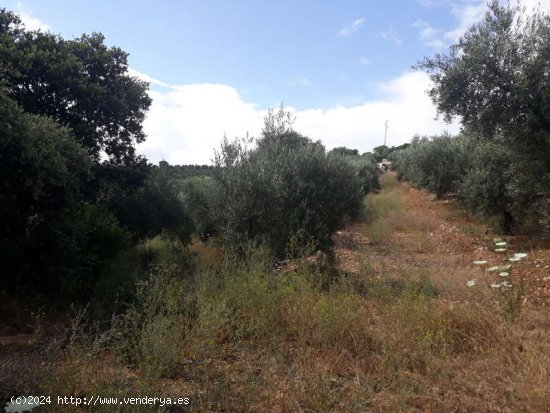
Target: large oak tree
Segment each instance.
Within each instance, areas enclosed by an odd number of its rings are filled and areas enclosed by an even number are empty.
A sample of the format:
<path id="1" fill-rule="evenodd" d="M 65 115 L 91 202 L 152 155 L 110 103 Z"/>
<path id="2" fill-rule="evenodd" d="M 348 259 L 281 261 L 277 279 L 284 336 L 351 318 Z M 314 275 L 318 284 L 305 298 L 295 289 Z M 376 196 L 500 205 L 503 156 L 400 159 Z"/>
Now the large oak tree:
<path id="1" fill-rule="evenodd" d="M 93 159 L 99 160 L 103 150 L 114 163 L 125 163 L 135 158 L 134 144 L 145 140 L 142 122 L 151 102 L 147 92 L 148 84 L 128 74 L 127 53 L 118 48 L 105 46 L 103 34 L 95 33 L 67 41 L 58 35 L 37 31 L 26 31 L 18 15 L 0 8 L 0 77 L 9 97 L 13 99 L 28 113 L 46 115 L 71 129 L 75 137 L 89 152 Z"/>

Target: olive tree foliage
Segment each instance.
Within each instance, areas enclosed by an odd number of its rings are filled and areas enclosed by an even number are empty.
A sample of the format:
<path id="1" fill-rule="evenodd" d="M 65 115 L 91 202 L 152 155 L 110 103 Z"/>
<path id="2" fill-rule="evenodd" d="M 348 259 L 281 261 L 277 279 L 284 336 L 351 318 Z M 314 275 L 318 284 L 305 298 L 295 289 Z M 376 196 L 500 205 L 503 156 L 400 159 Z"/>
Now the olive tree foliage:
<path id="1" fill-rule="evenodd" d="M 276 138 L 293 132 L 293 125 L 295 121 L 295 118 L 290 111 L 284 110 L 284 106 L 282 102 L 279 110 L 275 112 L 274 108 L 269 108 L 267 114 L 264 119 L 264 124 L 262 132 L 263 138 L 268 140 L 271 138 L 278 139 Z"/>
<path id="2" fill-rule="evenodd" d="M 413 140 L 411 145 L 394 153 L 395 165 L 398 170 L 398 178 L 409 181 L 418 187 L 425 188 L 434 193 L 440 198 L 449 193 L 456 193 L 466 166 L 467 146 L 463 139 L 452 138 L 449 134 Z"/>
<path id="3" fill-rule="evenodd" d="M 104 206 L 115 214 L 122 226 L 129 231 L 133 239 L 137 241 L 153 237 L 164 232 L 175 237 L 184 244 L 188 243 L 193 230 L 193 222 L 184 201 L 181 199 L 178 182 L 173 180 L 165 168 L 144 164 L 139 166 L 133 165 L 122 166 L 116 165 L 110 172 L 120 175 L 117 180 L 106 179 L 109 188 L 105 190 Z M 138 180 L 139 184 L 135 184 L 134 180 Z"/>
<path id="4" fill-rule="evenodd" d="M 328 156 L 323 145 L 299 134 L 292 129 L 291 115 L 282 108 L 275 114 L 272 110 L 266 118 L 262 135 L 255 143 L 250 139 L 243 139 L 230 142 L 225 140 L 215 158 L 217 187 L 214 209 L 222 240 L 226 246 L 237 247 L 250 242 L 267 244 L 280 257 L 284 256 L 287 245 L 293 236 L 299 233 L 302 239 L 313 240 L 319 248 L 330 248 L 332 234 L 350 217 L 358 213 L 362 201 L 361 182 L 354 168 L 339 157 Z"/>
<path id="5" fill-rule="evenodd" d="M 189 212 L 196 233 L 203 241 L 207 241 L 208 237 L 216 232 L 216 227 L 215 214 L 213 210 L 214 202 L 216 198 L 216 182 L 214 178 L 209 176 L 193 176 L 182 180 L 178 185 L 180 197 Z"/>
<path id="6" fill-rule="evenodd" d="M 461 118 L 466 130 L 472 130 L 489 139 L 494 137 L 497 131 L 505 132 L 504 138 L 523 141 L 523 137 L 516 134 L 526 128 L 550 131 L 550 17 L 546 14 L 537 13 L 528 16 L 523 9 L 502 5 L 493 0 L 489 5 L 489 9 L 482 21 L 472 26 L 456 44 L 452 46 L 447 54 L 437 54 L 432 58 L 424 58 L 417 67 L 427 71 L 434 82 L 434 87 L 428 92 L 447 121 L 457 116 Z M 529 145 L 536 142 L 524 142 Z"/>
<path id="7" fill-rule="evenodd" d="M 381 145 L 379 146 L 374 148 L 372 154 L 372 155 L 376 161 L 377 162 L 382 162 L 383 159 L 387 158 L 390 153 L 390 148 L 386 145 Z"/>
<path id="8" fill-rule="evenodd" d="M 505 146 L 491 141 L 479 141 L 470 146 L 468 168 L 462 179 L 459 191 L 459 197 L 463 204 L 471 210 L 475 215 L 482 216 L 486 215 L 496 217 L 503 233 L 510 233 L 512 224 L 514 211 L 510 207 L 515 204 L 508 187 L 512 181 L 513 169 L 511 165 L 516 162 L 517 155 Z"/>
<path id="9" fill-rule="evenodd" d="M 550 201 L 550 185 L 548 177 L 550 173 L 550 16 L 539 11 L 528 13 L 518 6 L 502 5 L 497 1 L 492 1 L 486 14 L 480 22 L 472 26 L 448 52 L 425 58 L 418 64 L 418 68 L 428 71 L 433 81 L 433 86 L 429 92 L 438 110 L 448 121 L 456 117 L 462 120 L 465 133 L 480 144 L 471 154 L 472 168 L 465 174 L 463 193 L 465 202 L 480 213 L 492 216 L 498 209 L 506 218 L 504 227 L 520 229 L 534 220 L 546 231 L 550 231 Z M 483 186 L 492 183 L 497 187 L 489 190 Z M 494 179 L 498 169 L 499 179 Z M 482 164 L 493 165 L 485 168 Z"/>
<path id="10" fill-rule="evenodd" d="M 361 190 L 363 195 L 379 190 L 380 190 L 380 183 L 378 178 L 377 165 L 374 157 L 367 154 L 359 155 L 359 151 L 356 149 L 351 149 L 343 147 L 338 147 L 331 150 L 328 154 L 328 156 L 338 158 L 342 161 L 348 163 L 354 170 L 361 183 Z"/>

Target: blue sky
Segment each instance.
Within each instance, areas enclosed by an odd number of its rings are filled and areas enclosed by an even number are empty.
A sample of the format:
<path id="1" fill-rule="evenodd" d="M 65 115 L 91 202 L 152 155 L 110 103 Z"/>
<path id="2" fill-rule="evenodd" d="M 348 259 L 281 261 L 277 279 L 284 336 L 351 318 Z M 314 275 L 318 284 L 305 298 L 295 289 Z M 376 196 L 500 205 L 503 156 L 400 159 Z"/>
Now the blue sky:
<path id="1" fill-rule="evenodd" d="M 411 71 L 411 66 L 424 56 L 443 51 L 462 34 L 467 27 L 481 18 L 486 8 L 485 0 L 428 0 L 362 1 L 357 0 L 249 1 L 206 0 L 198 1 L 112 1 L 23 0 L 4 2 L 6 8 L 21 14 L 28 27 L 40 27 L 69 38 L 92 32 L 103 32 L 109 45 L 115 45 L 130 53 L 129 62 L 133 74 L 151 81 L 152 108 L 144 125 L 149 138 L 139 149 L 154 161 L 165 159 L 174 163 L 208 163 L 225 132 L 228 137 L 242 136 L 247 132 L 258 136 L 266 109 L 283 101 L 296 115 L 296 129 L 314 139 L 320 139 L 329 147 L 344 145 L 367 151 L 383 142 L 384 120 L 390 120 L 389 145 L 407 142 L 415 134 L 430 134 L 458 130 L 458 124 L 448 125 L 434 119 L 435 111 L 424 91 L 430 86 L 426 74 Z M 548 7 L 550 1 L 545 0 L 542 7 Z M 536 0 L 523 0 L 530 5 Z"/>

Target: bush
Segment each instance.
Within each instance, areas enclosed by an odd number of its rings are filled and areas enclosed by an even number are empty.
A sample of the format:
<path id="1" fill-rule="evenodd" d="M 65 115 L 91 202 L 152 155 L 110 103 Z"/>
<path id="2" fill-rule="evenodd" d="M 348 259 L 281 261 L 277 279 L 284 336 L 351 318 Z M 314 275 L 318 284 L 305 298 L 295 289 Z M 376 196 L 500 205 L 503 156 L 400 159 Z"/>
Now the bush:
<path id="1" fill-rule="evenodd" d="M 521 230 L 539 231 L 547 231 L 549 227 L 550 205 L 548 201 L 550 186 L 544 173 L 544 162 L 524 154 L 507 144 L 505 138 L 498 136 L 490 140 L 482 139 L 478 134 L 471 132 L 452 138 L 446 136 L 440 137 L 417 139 L 407 148 L 393 153 L 398 173 L 400 179 L 409 181 L 419 188 L 425 188 L 440 197 L 447 193 L 456 193 L 463 204 L 477 216 L 494 219 L 498 222 L 499 230 L 505 233 Z"/>
<path id="2" fill-rule="evenodd" d="M 360 178 L 362 186 L 362 191 L 363 195 L 376 191 L 380 189 L 380 184 L 378 179 L 377 166 L 374 157 L 366 155 L 361 156 L 358 154 L 358 150 L 354 150 L 343 147 L 332 149 L 328 154 L 329 156 L 338 158 L 347 163 L 355 170 L 357 176 Z"/>
<path id="3" fill-rule="evenodd" d="M 47 289 L 51 289 L 68 301 L 85 301 L 91 293 L 100 274 L 109 261 L 115 258 L 117 254 L 128 246 L 128 233 L 119 226 L 117 221 L 109 211 L 94 206 L 81 203 L 73 203 L 50 223 L 37 228 L 35 234 L 38 241 L 32 245 L 33 251 L 28 251 L 40 259 L 45 258 L 46 264 L 36 272 L 45 279 L 41 284 Z"/>
<path id="4" fill-rule="evenodd" d="M 48 118 L 24 113 L 16 104 L 0 92 L 0 178 L 2 185 L 0 196 L 0 256 L 8 274 L 5 281 L 8 288 L 29 289 L 43 293 L 66 293 L 73 299 L 93 283 L 93 279 L 106 261 L 125 246 L 126 235 L 112 215 L 104 209 L 84 202 L 82 193 L 90 175 L 90 162 L 88 153 L 76 142 L 69 131 Z"/>
<path id="5" fill-rule="evenodd" d="M 133 165 L 102 165 L 101 169 L 110 169 L 103 172 L 102 185 L 107 187 L 101 190 L 105 193 L 104 202 L 114 213 L 121 223 L 131 234 L 135 241 L 153 237 L 165 231 L 172 233 L 180 239 L 184 244 L 189 242 L 193 229 L 193 222 L 179 194 L 178 184 L 170 175 L 168 170 L 143 164 Z"/>
<path id="6" fill-rule="evenodd" d="M 183 180 L 180 185 L 180 193 L 187 210 L 189 212 L 196 232 L 205 242 L 210 234 L 211 235 L 216 231 L 216 227 L 214 219 L 215 215 L 212 209 L 214 202 L 216 191 L 216 182 L 213 178 L 206 176 L 195 176 Z"/>
<path id="7" fill-rule="evenodd" d="M 424 188 L 436 194 L 439 199 L 446 194 L 456 192 L 458 188 L 458 184 L 463 173 L 465 153 L 462 140 L 448 135 L 435 136 L 430 139 L 424 138 L 415 142 L 410 146 L 395 153 L 396 164 L 399 178 L 410 181 L 417 187 Z"/>
<path id="8" fill-rule="evenodd" d="M 172 265 L 179 271 L 184 271 L 193 267 L 193 261 L 189 253 L 178 239 L 167 234 L 162 234 L 154 238 L 149 239 L 132 247 L 121 251 L 107 263 L 99 274 L 91 296 L 90 315 L 97 320 L 105 320 L 113 314 L 120 314 L 136 303 L 137 297 L 137 291 L 136 286 L 146 280 L 154 269 L 161 265 Z"/>
<path id="9" fill-rule="evenodd" d="M 293 234 L 301 230 L 313 237 L 321 248 L 326 249 L 331 245 L 331 236 L 348 218 L 357 215 L 360 209 L 362 196 L 361 180 L 352 166 L 340 157 L 327 156 L 324 146 L 293 131 L 288 131 L 278 134 L 264 132 L 262 138 L 258 139 L 256 148 L 248 149 L 246 141 L 225 142 L 216 157 L 218 189 L 215 209 L 224 243 L 229 246 L 240 246 L 250 241 L 269 245 L 278 257 L 283 256 L 288 242 Z"/>
<path id="10" fill-rule="evenodd" d="M 511 201 L 507 189 L 510 170 L 510 161 L 514 154 L 501 145 L 491 142 L 475 144 L 470 153 L 469 166 L 459 190 L 459 198 L 464 205 L 479 216 L 500 216 L 501 226 L 504 232 L 510 232 L 510 227 L 512 223 L 512 214 L 510 209 Z"/>

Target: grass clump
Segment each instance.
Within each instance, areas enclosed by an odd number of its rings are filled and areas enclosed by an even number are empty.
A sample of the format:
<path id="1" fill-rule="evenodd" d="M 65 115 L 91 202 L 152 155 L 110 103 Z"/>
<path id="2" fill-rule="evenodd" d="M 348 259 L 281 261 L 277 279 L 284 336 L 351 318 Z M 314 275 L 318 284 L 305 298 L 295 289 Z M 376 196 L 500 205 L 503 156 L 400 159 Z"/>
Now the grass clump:
<path id="1" fill-rule="evenodd" d="M 366 217 L 369 222 L 374 222 L 385 218 L 394 211 L 400 211 L 403 206 L 401 198 L 396 192 L 383 192 L 378 194 L 373 194 L 366 197 L 365 202 Z"/>
<path id="2" fill-rule="evenodd" d="M 396 188 L 399 184 L 399 180 L 397 179 L 397 175 L 394 173 L 384 173 L 380 178 L 380 186 L 386 190 L 391 190 Z"/>
<path id="3" fill-rule="evenodd" d="M 387 218 L 393 213 L 402 209 L 402 204 L 401 197 L 395 192 L 384 192 L 377 194 L 371 194 L 366 197 L 364 204 L 364 214 L 366 221 L 365 231 L 372 243 L 378 244 L 386 242 L 392 238 L 392 230 L 387 222 Z"/>

